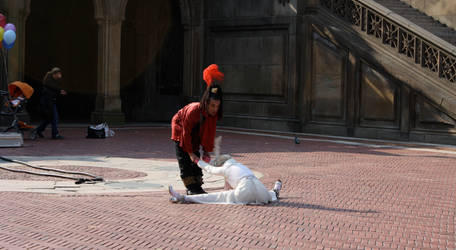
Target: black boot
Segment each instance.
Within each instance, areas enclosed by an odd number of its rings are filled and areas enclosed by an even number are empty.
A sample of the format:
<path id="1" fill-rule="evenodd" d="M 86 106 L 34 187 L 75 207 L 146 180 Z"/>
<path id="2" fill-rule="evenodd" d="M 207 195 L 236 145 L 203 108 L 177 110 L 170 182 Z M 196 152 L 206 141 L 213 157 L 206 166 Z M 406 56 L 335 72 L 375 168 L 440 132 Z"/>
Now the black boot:
<path id="1" fill-rule="evenodd" d="M 44 136 L 41 131 L 40 133 L 39 131 L 35 129 L 33 130 L 32 131 L 30 137 L 30 139 L 34 140 L 38 137 L 40 138 L 44 138 Z"/>
<path id="2" fill-rule="evenodd" d="M 200 185 L 196 184 L 192 184 L 187 186 L 187 195 L 191 195 L 202 194 L 208 193 L 204 191 Z"/>

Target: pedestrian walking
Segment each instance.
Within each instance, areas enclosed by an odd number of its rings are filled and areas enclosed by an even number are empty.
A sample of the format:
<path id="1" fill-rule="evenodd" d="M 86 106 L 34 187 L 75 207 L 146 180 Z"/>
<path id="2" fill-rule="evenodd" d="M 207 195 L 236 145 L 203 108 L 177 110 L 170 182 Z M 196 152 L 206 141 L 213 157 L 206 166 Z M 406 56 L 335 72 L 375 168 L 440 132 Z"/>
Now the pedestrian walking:
<path id="1" fill-rule="evenodd" d="M 35 140 L 38 137 L 42 138 L 44 137 L 43 133 L 48 124 L 52 124 L 52 139 L 63 139 L 58 130 L 59 116 L 57 106 L 57 100 L 60 95 L 65 95 L 68 93 L 61 88 L 61 84 L 62 72 L 60 68 L 54 67 L 51 71 L 47 72 L 43 79 L 43 85 L 41 93 L 40 104 L 40 111 L 42 120 L 40 124 L 37 128 L 32 131 L 31 135 L 31 139 Z"/>

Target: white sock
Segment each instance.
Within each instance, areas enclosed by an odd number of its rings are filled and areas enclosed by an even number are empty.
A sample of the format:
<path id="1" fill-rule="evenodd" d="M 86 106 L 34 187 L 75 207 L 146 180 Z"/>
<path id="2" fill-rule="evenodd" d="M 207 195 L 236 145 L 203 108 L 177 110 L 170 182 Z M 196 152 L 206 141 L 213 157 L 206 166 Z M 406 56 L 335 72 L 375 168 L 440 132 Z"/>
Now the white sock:
<path id="1" fill-rule="evenodd" d="M 282 187 L 282 183 L 279 179 L 277 182 L 276 180 L 273 190 L 276 194 L 277 198 L 279 197 L 279 194 Z"/>
<path id="2" fill-rule="evenodd" d="M 278 192 L 281 190 L 282 186 L 282 183 L 279 179 L 277 182 L 276 180 L 273 190 L 274 190 Z"/>

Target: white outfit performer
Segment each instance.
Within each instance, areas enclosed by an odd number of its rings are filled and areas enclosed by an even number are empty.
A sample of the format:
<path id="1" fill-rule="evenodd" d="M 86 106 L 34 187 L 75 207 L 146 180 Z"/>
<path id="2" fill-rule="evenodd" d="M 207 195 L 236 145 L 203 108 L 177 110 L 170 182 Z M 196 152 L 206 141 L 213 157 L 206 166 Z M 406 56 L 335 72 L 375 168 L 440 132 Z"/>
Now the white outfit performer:
<path id="1" fill-rule="evenodd" d="M 220 167 L 213 166 L 201 160 L 199 160 L 197 164 L 199 167 L 212 174 L 225 176 L 225 181 L 234 189 L 232 190 L 205 194 L 191 195 L 181 195 L 174 191 L 170 185 L 169 190 L 172 202 L 186 201 L 187 202 L 207 204 L 266 204 L 272 202 L 277 201 L 279 192 L 281 188 L 281 184 L 280 180 L 276 182 L 274 189 L 268 191 L 264 185 L 255 176 L 251 170 L 242 164 L 236 161 L 228 155 L 224 155 L 220 157 L 227 159 Z"/>

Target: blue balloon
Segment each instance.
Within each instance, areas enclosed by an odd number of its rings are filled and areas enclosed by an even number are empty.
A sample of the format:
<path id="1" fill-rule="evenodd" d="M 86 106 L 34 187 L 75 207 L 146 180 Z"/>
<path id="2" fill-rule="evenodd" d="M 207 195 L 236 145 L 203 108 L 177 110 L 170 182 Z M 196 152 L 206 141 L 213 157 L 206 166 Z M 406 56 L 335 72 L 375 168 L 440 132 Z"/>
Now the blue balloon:
<path id="1" fill-rule="evenodd" d="M 9 30 L 4 32 L 3 40 L 5 43 L 6 44 L 13 44 L 15 42 L 16 38 L 16 34 L 13 30 Z"/>
<path id="2" fill-rule="evenodd" d="M 10 50 L 15 44 L 15 42 L 14 42 L 11 44 L 6 44 L 4 40 L 2 42 L 3 47 L 8 50 Z"/>

